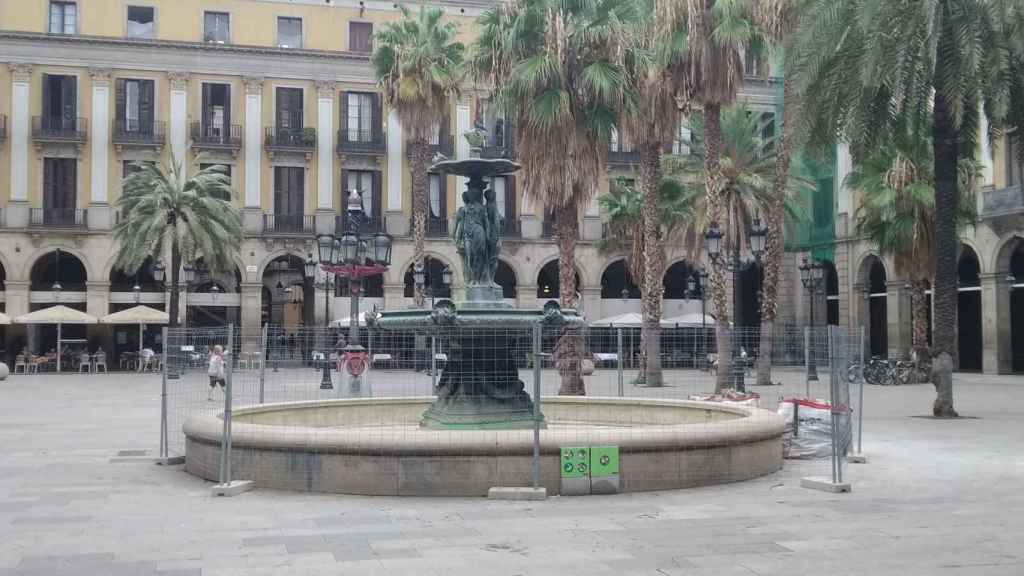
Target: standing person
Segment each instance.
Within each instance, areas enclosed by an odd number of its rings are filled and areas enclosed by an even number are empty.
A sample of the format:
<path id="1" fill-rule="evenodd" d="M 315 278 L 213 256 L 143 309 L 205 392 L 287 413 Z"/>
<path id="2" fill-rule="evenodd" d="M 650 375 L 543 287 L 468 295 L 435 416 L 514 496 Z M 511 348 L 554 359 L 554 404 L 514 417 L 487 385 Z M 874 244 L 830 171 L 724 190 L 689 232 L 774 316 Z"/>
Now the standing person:
<path id="1" fill-rule="evenodd" d="M 208 400 L 213 401 L 213 392 L 218 384 L 224 389 L 226 385 L 224 363 L 224 352 L 221 345 L 215 345 L 210 355 L 208 365 L 209 387 L 208 396 Z"/>
<path id="2" fill-rule="evenodd" d="M 345 348 L 347 347 L 347 340 L 343 334 L 339 334 L 335 346 L 335 356 L 338 373 L 342 371 L 345 358 L 344 355 Z"/>

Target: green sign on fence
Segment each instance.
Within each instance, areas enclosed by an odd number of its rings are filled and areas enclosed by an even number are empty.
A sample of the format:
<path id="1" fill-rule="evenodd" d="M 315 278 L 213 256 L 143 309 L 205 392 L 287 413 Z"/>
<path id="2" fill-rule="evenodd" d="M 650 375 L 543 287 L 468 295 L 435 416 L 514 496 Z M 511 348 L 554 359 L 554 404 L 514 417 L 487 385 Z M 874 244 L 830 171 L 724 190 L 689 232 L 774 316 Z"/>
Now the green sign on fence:
<path id="1" fill-rule="evenodd" d="M 561 451 L 561 476 L 564 478 L 578 478 L 589 477 L 591 473 L 590 449 L 586 447 L 564 447 Z"/>
<path id="2" fill-rule="evenodd" d="M 592 477 L 602 477 L 619 475 L 619 451 L 617 446 L 596 446 L 590 448 L 590 468 Z"/>

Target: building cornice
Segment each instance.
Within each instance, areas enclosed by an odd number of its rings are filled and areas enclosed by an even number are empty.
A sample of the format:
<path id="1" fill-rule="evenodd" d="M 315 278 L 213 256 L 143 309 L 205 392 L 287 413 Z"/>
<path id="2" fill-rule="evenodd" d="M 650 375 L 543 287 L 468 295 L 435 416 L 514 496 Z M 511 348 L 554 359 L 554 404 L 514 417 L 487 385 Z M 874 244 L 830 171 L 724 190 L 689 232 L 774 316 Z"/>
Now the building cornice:
<path id="1" fill-rule="evenodd" d="M 159 40 L 141 40 L 81 35 L 62 35 L 0 30 L 0 52 L 8 62 L 28 62 L 34 65 L 77 66 L 123 70 L 167 71 L 180 69 L 186 62 L 190 73 L 199 74 L 260 77 L 272 70 L 276 78 L 312 80 L 318 79 L 360 83 L 374 82 L 368 55 L 343 51 L 299 49 Z"/>

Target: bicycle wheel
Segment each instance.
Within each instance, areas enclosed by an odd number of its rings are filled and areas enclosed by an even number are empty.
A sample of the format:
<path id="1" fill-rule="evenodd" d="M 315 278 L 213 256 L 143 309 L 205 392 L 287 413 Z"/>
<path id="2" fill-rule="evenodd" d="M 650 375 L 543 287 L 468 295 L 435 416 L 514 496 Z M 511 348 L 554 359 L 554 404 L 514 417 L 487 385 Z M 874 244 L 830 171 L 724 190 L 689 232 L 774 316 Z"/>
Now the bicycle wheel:
<path id="1" fill-rule="evenodd" d="M 848 382 L 853 383 L 857 382 L 863 376 L 860 364 L 853 364 L 848 367 L 847 373 L 847 378 Z"/>
<path id="2" fill-rule="evenodd" d="M 914 366 L 910 363 L 899 363 L 896 367 L 896 383 L 902 385 L 910 384 L 914 382 L 913 375 L 914 377 Z"/>
<path id="3" fill-rule="evenodd" d="M 863 371 L 863 376 L 866 383 L 873 385 L 884 385 L 883 378 L 884 380 L 884 370 L 879 362 L 872 360 Z"/>

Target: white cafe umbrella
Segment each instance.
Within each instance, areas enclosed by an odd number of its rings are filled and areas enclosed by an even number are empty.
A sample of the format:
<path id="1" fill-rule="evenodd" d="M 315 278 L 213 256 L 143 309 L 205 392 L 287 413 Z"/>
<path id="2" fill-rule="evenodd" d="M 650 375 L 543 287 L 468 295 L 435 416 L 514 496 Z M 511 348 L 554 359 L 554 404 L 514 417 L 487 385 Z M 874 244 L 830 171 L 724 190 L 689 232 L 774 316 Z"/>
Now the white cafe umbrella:
<path id="1" fill-rule="evenodd" d="M 351 323 L 351 317 L 347 315 L 331 322 L 331 327 L 338 328 L 348 328 Z M 357 322 L 359 326 L 366 326 L 366 312 L 364 311 L 359 313 Z"/>
<path id="2" fill-rule="evenodd" d="M 640 328 L 642 325 L 642 317 L 641 313 L 632 312 L 606 318 L 592 322 L 590 325 L 594 327 L 608 327 L 631 328 Z"/>
<path id="3" fill-rule="evenodd" d="M 62 324 L 73 324 L 82 325 L 99 323 L 97 318 L 83 312 L 61 305 L 56 305 L 16 317 L 14 321 L 19 324 L 57 324 L 57 372 L 61 371 Z"/>
<path id="4" fill-rule="evenodd" d="M 139 348 L 140 360 L 143 349 L 143 333 L 145 324 L 169 324 L 169 314 L 165 312 L 143 305 L 138 305 L 133 307 L 117 312 L 106 315 L 100 319 L 101 323 L 110 325 L 119 324 L 123 325 L 138 324 L 139 328 Z M 143 364 L 139 363 L 140 369 Z"/>
<path id="5" fill-rule="evenodd" d="M 1 313 L 0 314 L 0 325 L 10 325 L 12 322 L 11 318 L 5 314 Z"/>
<path id="6" fill-rule="evenodd" d="M 716 321 L 715 317 L 709 314 L 702 314 L 698 312 L 696 313 L 690 313 L 662 320 L 662 327 L 714 327 Z"/>

